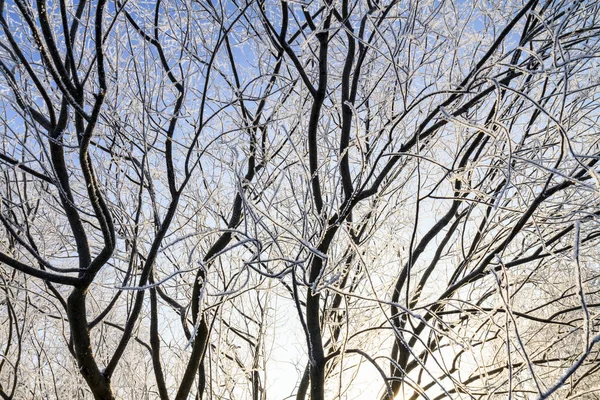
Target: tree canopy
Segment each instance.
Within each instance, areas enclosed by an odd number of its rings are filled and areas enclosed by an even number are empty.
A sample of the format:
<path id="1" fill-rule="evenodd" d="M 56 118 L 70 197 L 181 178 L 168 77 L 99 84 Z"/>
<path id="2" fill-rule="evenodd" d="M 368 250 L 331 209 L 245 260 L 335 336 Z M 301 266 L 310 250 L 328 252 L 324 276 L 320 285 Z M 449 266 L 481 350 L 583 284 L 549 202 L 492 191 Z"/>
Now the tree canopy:
<path id="1" fill-rule="evenodd" d="M 79 0 L 0 0 L 0 396 L 4 399 L 313 399 L 600 399 L 600 270 L 598 246 L 600 235 L 600 2 L 593 0 L 287 0 Z"/>

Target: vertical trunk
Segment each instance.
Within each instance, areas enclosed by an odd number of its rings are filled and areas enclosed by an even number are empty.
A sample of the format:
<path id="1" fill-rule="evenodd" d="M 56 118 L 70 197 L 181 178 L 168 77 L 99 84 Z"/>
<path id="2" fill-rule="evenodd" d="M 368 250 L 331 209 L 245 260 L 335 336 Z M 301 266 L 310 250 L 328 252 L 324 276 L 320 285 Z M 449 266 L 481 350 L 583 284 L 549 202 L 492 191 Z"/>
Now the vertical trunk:
<path id="1" fill-rule="evenodd" d="M 309 383 L 310 365 L 306 365 L 302 378 L 299 385 L 298 391 L 296 396 L 296 400 L 305 400 L 308 390 Z"/>
<path id="2" fill-rule="evenodd" d="M 320 308 L 320 293 L 309 287 L 306 305 L 306 322 L 308 334 L 309 367 L 311 400 L 324 400 L 325 368 L 325 359 L 321 333 Z M 331 243 L 340 225 L 330 220 L 330 226 L 327 228 L 326 233 L 318 249 L 323 254 L 327 254 Z M 323 259 L 315 255 L 311 262 L 310 275 L 310 281 L 317 289 L 318 283 L 316 283 L 325 267 Z"/>
<path id="3" fill-rule="evenodd" d="M 205 380 L 203 362 L 206 346 L 207 346 L 209 333 L 208 326 L 203 316 L 200 317 L 199 327 L 195 337 L 191 355 L 185 372 L 176 396 L 175 400 L 187 400 L 196 375 L 199 373 L 198 398 L 202 399 L 205 384 Z"/>
<path id="4" fill-rule="evenodd" d="M 309 295 L 307 299 L 307 315 L 306 319 L 309 337 L 309 356 L 310 386 L 311 400 L 324 400 L 324 353 L 320 328 L 320 294 L 313 293 L 312 289 L 309 289 Z M 322 264 L 322 260 L 319 258 L 317 264 Z"/>
<path id="5" fill-rule="evenodd" d="M 88 327 L 86 316 L 86 305 L 85 301 L 86 293 L 84 289 L 75 288 L 68 299 L 68 317 L 75 354 L 80 373 L 84 378 L 93 394 L 96 400 L 114 400 L 115 398 L 112 392 L 109 379 L 100 371 L 93 356 L 90 339 L 90 333 Z"/>

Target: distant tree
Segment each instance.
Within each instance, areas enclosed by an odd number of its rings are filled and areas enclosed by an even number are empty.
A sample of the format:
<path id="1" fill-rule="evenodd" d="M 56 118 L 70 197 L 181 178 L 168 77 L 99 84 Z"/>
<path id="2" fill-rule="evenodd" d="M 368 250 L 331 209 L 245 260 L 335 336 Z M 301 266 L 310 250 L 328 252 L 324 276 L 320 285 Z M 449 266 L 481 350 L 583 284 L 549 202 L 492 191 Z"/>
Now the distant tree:
<path id="1" fill-rule="evenodd" d="M 281 399 L 283 386 L 295 399 L 600 398 L 600 313 L 599 223 L 600 2 L 541 0 L 500 2 L 402 1 L 201 1 L 0 1 L 0 88 L 2 131 L 0 138 L 0 338 L 0 395 L 3 399 L 33 398 Z M 282 382 L 277 371 L 299 359 L 298 374 Z"/>

